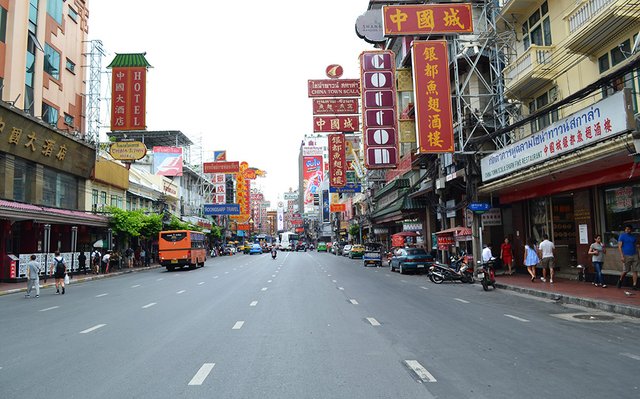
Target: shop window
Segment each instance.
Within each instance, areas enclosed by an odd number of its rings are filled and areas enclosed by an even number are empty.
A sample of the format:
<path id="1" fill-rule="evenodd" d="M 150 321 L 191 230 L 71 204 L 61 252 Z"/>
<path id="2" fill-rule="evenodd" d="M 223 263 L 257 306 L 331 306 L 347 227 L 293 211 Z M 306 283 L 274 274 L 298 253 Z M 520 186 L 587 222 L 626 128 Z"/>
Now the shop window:
<path id="1" fill-rule="evenodd" d="M 617 239 L 619 234 L 623 232 L 626 225 L 631 225 L 634 232 L 640 233 L 640 183 L 635 184 L 612 187 L 604 190 L 605 218 L 605 243 L 611 247 L 617 247 Z"/>
<path id="2" fill-rule="evenodd" d="M 552 41 L 550 25 L 550 20 L 548 16 L 548 5 L 546 1 L 540 7 L 522 24 L 522 30 L 524 49 L 527 50 L 531 45 L 546 46 L 552 46 Z"/>

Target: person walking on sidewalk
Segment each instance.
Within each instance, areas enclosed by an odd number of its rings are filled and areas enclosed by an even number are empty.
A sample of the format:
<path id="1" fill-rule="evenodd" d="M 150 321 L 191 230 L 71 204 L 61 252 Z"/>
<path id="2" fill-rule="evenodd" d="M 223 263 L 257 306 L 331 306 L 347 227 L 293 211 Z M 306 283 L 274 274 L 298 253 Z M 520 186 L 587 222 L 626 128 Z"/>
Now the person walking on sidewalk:
<path id="1" fill-rule="evenodd" d="M 36 260 L 36 255 L 31 255 L 30 260 L 27 264 L 27 289 L 25 297 L 29 299 L 32 289 L 35 287 L 36 296 L 34 297 L 39 298 L 40 289 L 39 285 L 39 281 L 40 265 Z"/>
<path id="2" fill-rule="evenodd" d="M 513 253 L 511 245 L 508 237 L 505 237 L 504 241 L 501 245 L 500 254 L 500 258 L 504 267 L 505 264 L 508 268 L 508 276 L 513 274 L 512 270 L 513 262 Z"/>
<path id="3" fill-rule="evenodd" d="M 539 244 L 539 248 L 541 260 L 542 272 L 543 276 L 541 278 L 542 282 L 546 282 L 547 274 L 547 268 L 549 268 L 550 274 L 550 278 L 549 282 L 553 284 L 555 262 L 554 253 L 555 247 L 553 243 L 549 239 L 548 234 L 543 234 L 543 241 Z"/>
<path id="4" fill-rule="evenodd" d="M 102 258 L 102 273 L 106 273 L 105 274 L 109 272 L 109 268 L 111 253 L 111 251 L 107 251 Z"/>
<path id="5" fill-rule="evenodd" d="M 599 287 L 606 288 L 602 274 L 602 269 L 605 252 L 606 254 L 606 249 L 603 245 L 601 235 L 596 234 L 594 240 L 589 249 L 588 254 L 592 254 L 592 263 L 595 269 L 594 286 Z"/>
<path id="6" fill-rule="evenodd" d="M 536 267 L 539 262 L 539 258 L 536 251 L 535 246 L 535 242 L 533 238 L 530 238 L 527 245 L 525 245 L 524 258 L 523 262 L 526 267 L 528 272 L 531 276 L 531 282 L 534 282 L 536 277 Z"/>
<path id="7" fill-rule="evenodd" d="M 93 253 L 91 255 L 91 260 L 93 268 L 93 273 L 95 274 L 99 274 L 100 272 L 100 265 L 102 256 L 99 250 L 98 249 L 94 249 Z"/>
<path id="8" fill-rule="evenodd" d="M 631 234 L 632 229 L 632 225 L 626 225 L 623 233 L 619 235 L 618 242 L 618 247 L 623 265 L 623 270 L 619 280 L 617 283 L 617 288 L 621 288 L 625 277 L 628 272 L 632 272 L 633 289 L 637 291 L 638 287 L 637 284 L 638 272 L 640 269 L 640 263 L 638 255 L 638 246 L 640 246 L 635 236 Z"/>
<path id="9" fill-rule="evenodd" d="M 56 293 L 60 293 L 60 287 L 62 290 L 61 294 L 65 294 L 65 290 L 64 279 L 66 272 L 66 265 L 62 256 L 59 251 L 56 251 L 52 264 L 51 268 L 50 273 L 54 275 L 55 281 Z"/>
<path id="10" fill-rule="evenodd" d="M 134 253 L 133 249 L 129 246 L 125 251 L 125 258 L 127 266 L 127 268 L 132 268 L 133 266 L 133 257 Z"/>
<path id="11" fill-rule="evenodd" d="M 78 272 L 83 271 L 85 275 L 87 274 L 87 270 L 86 265 L 87 258 L 83 251 L 79 253 L 78 260 L 78 266 L 79 264 Z"/>

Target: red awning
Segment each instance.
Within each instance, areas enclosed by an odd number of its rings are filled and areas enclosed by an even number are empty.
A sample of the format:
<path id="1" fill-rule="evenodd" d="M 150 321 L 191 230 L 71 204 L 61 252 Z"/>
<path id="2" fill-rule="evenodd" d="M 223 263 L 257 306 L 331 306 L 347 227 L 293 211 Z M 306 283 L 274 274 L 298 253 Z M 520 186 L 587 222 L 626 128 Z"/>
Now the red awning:
<path id="1" fill-rule="evenodd" d="M 437 235 L 447 234 L 451 235 L 460 236 L 471 235 L 472 233 L 471 228 L 465 227 L 458 226 L 451 228 L 434 233 Z"/>
<path id="2" fill-rule="evenodd" d="M 416 237 L 417 235 L 417 233 L 412 231 L 404 231 L 392 235 L 393 238 L 394 236 L 401 237 L 408 237 L 406 236 L 412 237 Z"/>

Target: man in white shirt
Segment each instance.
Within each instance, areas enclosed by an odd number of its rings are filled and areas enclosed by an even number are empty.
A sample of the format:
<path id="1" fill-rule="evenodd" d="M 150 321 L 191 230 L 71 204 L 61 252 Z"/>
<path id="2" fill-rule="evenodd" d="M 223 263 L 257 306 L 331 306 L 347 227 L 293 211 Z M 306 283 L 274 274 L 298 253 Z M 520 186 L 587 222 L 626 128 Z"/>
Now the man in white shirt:
<path id="1" fill-rule="evenodd" d="M 482 259 L 484 263 L 491 261 L 493 257 L 492 255 L 491 244 L 487 244 L 483 250 L 482 253 Z"/>
<path id="2" fill-rule="evenodd" d="M 543 237 L 543 241 L 539 245 L 539 249 L 543 274 L 541 278 L 542 282 L 546 282 L 547 272 L 547 268 L 549 268 L 550 274 L 550 278 L 549 282 L 553 283 L 555 261 L 554 254 L 555 247 L 553 243 L 549 239 L 548 235 L 544 233 Z"/>

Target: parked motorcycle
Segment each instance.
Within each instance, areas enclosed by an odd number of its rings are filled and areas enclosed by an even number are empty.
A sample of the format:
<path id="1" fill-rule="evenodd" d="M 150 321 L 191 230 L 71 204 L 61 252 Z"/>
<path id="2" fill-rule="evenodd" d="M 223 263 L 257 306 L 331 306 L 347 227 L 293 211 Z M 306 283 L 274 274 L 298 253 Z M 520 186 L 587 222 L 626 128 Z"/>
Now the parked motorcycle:
<path id="1" fill-rule="evenodd" d="M 445 264 L 435 262 L 429 269 L 428 276 L 431 281 L 436 284 L 440 284 L 445 281 L 460 281 L 464 283 L 474 283 L 473 270 L 466 262 L 461 262 L 455 263 L 457 258 L 452 257 L 452 263 L 459 267 L 459 271 Z"/>
<path id="2" fill-rule="evenodd" d="M 494 266 L 495 260 L 493 257 L 492 259 L 486 262 L 478 261 L 478 269 L 477 276 L 481 283 L 484 290 L 488 291 L 490 285 L 494 289 L 496 288 L 495 283 L 496 283 Z"/>

